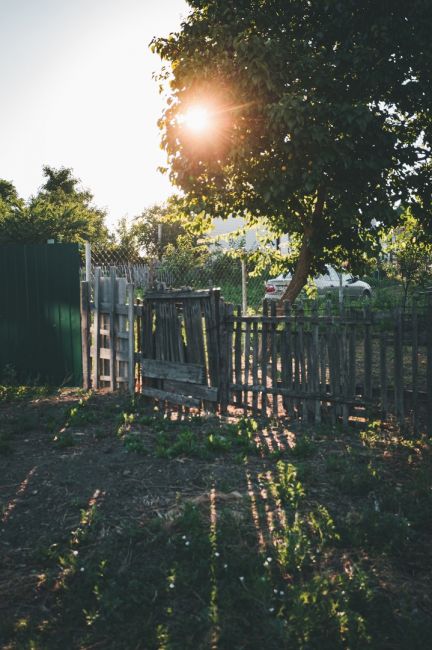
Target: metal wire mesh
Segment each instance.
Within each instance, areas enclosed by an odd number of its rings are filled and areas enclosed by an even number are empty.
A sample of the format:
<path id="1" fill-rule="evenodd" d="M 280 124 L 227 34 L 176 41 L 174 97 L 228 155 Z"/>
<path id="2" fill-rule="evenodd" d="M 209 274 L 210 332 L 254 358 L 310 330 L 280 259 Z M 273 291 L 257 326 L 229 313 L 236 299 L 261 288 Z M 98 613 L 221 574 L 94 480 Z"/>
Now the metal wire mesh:
<path id="1" fill-rule="evenodd" d="M 130 251 L 125 247 L 113 249 L 92 244 L 91 248 L 90 281 L 92 285 L 94 278 L 94 271 L 98 267 L 102 275 L 109 275 L 111 267 L 115 267 L 117 276 L 126 278 L 128 282 L 132 282 L 140 293 L 149 288 L 162 285 L 167 288 L 176 288 L 188 287 L 195 289 L 219 287 L 225 300 L 255 311 L 261 306 L 264 295 L 264 283 L 270 277 L 266 271 L 256 274 L 255 264 L 245 258 L 243 265 L 240 257 L 236 256 L 236 251 L 223 249 L 215 250 L 200 247 L 199 251 L 172 248 L 159 259 L 137 255 L 136 251 Z M 85 275 L 85 261 L 83 261 L 82 279 Z"/>

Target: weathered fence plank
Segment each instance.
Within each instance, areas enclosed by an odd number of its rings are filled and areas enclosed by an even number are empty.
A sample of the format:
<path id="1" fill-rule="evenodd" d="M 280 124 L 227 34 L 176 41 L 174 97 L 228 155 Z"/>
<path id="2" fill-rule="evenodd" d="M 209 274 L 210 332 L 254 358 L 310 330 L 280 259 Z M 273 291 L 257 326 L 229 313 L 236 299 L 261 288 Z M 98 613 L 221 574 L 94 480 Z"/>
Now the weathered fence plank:
<path id="1" fill-rule="evenodd" d="M 188 407 L 192 407 L 199 408 L 201 404 L 201 400 L 185 395 L 181 394 L 177 394 L 172 392 L 154 388 L 144 387 L 141 393 L 146 397 L 148 397 L 164 402 L 166 401 L 175 404 L 180 404 Z"/>
<path id="2" fill-rule="evenodd" d="M 83 390 L 89 390 L 91 386 L 91 364 L 90 349 L 91 345 L 90 340 L 91 333 L 90 331 L 91 327 L 90 300 L 90 291 L 89 282 L 83 281 L 81 284 L 81 293 L 80 297 L 81 303 L 81 326 L 82 348 Z"/>
<path id="3" fill-rule="evenodd" d="M 95 313 L 94 311 L 93 334 L 93 388 L 97 389 L 100 385 L 99 379 L 100 363 L 100 313 L 100 269 L 96 267 L 95 274 L 94 299 L 94 305 Z"/>
<path id="4" fill-rule="evenodd" d="M 180 363 L 162 360 L 142 358 L 142 375 L 147 378 L 162 379 L 166 379 L 192 383 L 196 383 L 203 384 L 204 378 L 204 369 L 201 365 L 186 363 Z"/>

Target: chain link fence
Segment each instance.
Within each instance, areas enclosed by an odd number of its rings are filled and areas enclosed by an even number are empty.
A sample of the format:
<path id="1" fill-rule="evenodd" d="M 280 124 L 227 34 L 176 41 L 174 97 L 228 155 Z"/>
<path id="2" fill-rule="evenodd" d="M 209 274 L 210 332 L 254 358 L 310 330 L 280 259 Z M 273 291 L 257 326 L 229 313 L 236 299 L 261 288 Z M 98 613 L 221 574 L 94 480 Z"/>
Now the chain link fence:
<path id="1" fill-rule="evenodd" d="M 248 258 L 247 254 L 240 255 L 240 250 L 219 248 L 179 249 L 172 248 L 159 259 L 137 255 L 135 250 L 129 251 L 126 247 L 116 248 L 103 247 L 97 244 L 87 244 L 81 272 L 82 279 L 88 278 L 93 285 L 95 269 L 99 268 L 102 275 L 109 275 L 111 267 L 115 267 L 118 276 L 124 277 L 135 285 L 138 297 L 150 288 L 161 286 L 176 289 L 182 288 L 201 289 L 219 287 L 222 295 L 226 301 L 242 306 L 243 312 L 257 310 L 261 307 L 265 291 L 265 282 L 270 278 L 269 271 L 258 271 L 255 264 Z"/>

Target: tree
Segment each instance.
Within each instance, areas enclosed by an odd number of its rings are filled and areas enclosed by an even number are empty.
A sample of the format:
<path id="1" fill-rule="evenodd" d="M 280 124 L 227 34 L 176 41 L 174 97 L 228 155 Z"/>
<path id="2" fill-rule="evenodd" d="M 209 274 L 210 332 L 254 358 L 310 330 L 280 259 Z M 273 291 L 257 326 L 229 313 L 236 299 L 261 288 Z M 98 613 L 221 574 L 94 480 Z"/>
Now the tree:
<path id="1" fill-rule="evenodd" d="M 19 198 L 13 184 L 0 179 L 0 242 L 5 243 L 17 242 L 26 243 L 46 242 L 49 238 L 61 242 L 107 241 L 109 237 L 107 228 L 104 224 L 106 213 L 93 205 L 93 195 L 87 190 L 78 189 L 80 181 L 74 177 L 71 169 L 64 168 L 56 169 L 47 166 L 42 169 L 47 180 L 36 195 L 26 202 Z"/>
<path id="2" fill-rule="evenodd" d="M 396 203 L 412 206 L 413 213 L 430 227 L 432 223 L 430 154 L 432 137 L 430 68 L 432 61 L 432 49 L 428 27 L 432 18 L 432 4 L 427 0 L 380 0 L 260 0 L 190 0 L 191 11 L 179 32 L 153 41 L 152 47 L 167 63 L 160 78 L 168 89 L 166 108 L 160 122 L 172 180 L 213 216 L 245 215 L 252 222 L 264 216 L 275 233 L 288 233 L 297 247 L 293 278 L 284 297 L 292 302 L 310 277 L 323 270 L 325 262 L 339 266 L 348 259 L 353 270 L 359 270 L 364 256 L 377 253 L 379 242 L 371 227 L 372 218 L 391 226 L 397 218 Z M 191 108 L 199 105 L 206 110 L 210 121 L 207 129 L 190 129 L 184 117 Z"/>
<path id="3" fill-rule="evenodd" d="M 156 204 L 147 208 L 138 216 L 134 219 L 128 233 L 124 233 L 123 238 L 132 237 L 139 248 L 149 257 L 162 257 L 168 246 L 175 249 L 179 238 L 182 238 L 182 247 L 189 245 L 191 249 L 196 248 L 199 237 L 209 230 L 211 226 L 211 221 L 204 213 L 194 210 L 194 204 L 183 197 L 173 194 L 164 204 Z"/>
<path id="4" fill-rule="evenodd" d="M 399 225 L 384 234 L 384 249 L 391 259 L 384 266 L 387 275 L 401 281 L 403 289 L 403 297 L 402 306 L 405 311 L 409 291 L 415 286 L 423 287 L 430 282 L 431 276 L 432 246 L 431 239 L 425 231 L 422 225 L 413 215 L 411 211 L 408 209 L 402 212 Z"/>
<path id="5" fill-rule="evenodd" d="M 138 216 L 134 219 L 133 228 L 137 239 L 147 256 L 160 258 L 168 245 L 175 245 L 179 236 L 185 234 L 185 229 L 179 216 L 173 208 L 174 199 L 172 196 L 166 204 L 156 204 L 147 208 Z"/>

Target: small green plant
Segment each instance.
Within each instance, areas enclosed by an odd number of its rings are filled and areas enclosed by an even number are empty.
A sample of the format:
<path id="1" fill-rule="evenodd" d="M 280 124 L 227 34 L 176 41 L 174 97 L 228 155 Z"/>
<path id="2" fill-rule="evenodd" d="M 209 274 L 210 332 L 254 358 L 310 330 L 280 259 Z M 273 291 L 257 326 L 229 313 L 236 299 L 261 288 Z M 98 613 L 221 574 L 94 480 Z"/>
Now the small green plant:
<path id="1" fill-rule="evenodd" d="M 409 546 L 412 536 L 412 531 L 410 522 L 404 517 L 397 514 L 381 511 L 368 506 L 357 512 L 349 513 L 341 526 L 341 538 L 345 544 L 348 543 L 354 546 L 362 546 L 400 555 L 405 553 Z"/>
<path id="2" fill-rule="evenodd" d="M 364 445 L 368 447 L 374 447 L 382 441 L 382 431 L 381 433 L 382 423 L 379 421 L 371 421 L 366 430 L 360 432 L 360 438 Z"/>
<path id="3" fill-rule="evenodd" d="M 314 455 L 316 449 L 316 445 L 313 439 L 309 436 L 305 434 L 296 436 L 296 443 L 294 447 L 290 450 L 290 454 L 295 458 L 304 459 L 309 458 Z"/>
<path id="4" fill-rule="evenodd" d="M 364 496 L 377 489 L 379 485 L 379 475 L 378 471 L 371 461 L 366 463 L 364 459 L 359 457 L 337 454 L 330 454 L 326 460 L 326 469 L 330 477 L 331 482 L 343 493 L 355 497 Z"/>
<path id="5" fill-rule="evenodd" d="M 140 454 L 145 455 L 149 453 L 149 451 L 145 445 L 140 434 L 133 432 L 128 432 L 123 439 L 123 443 L 125 447 L 128 452 L 134 452 Z"/>
<path id="6" fill-rule="evenodd" d="M 173 458 L 184 455 L 189 456 L 203 458 L 208 456 L 208 453 L 201 443 L 196 432 L 190 429 L 180 430 L 174 441 L 172 437 L 162 433 L 158 435 L 157 439 L 156 454 L 161 457 L 169 458 Z"/>

